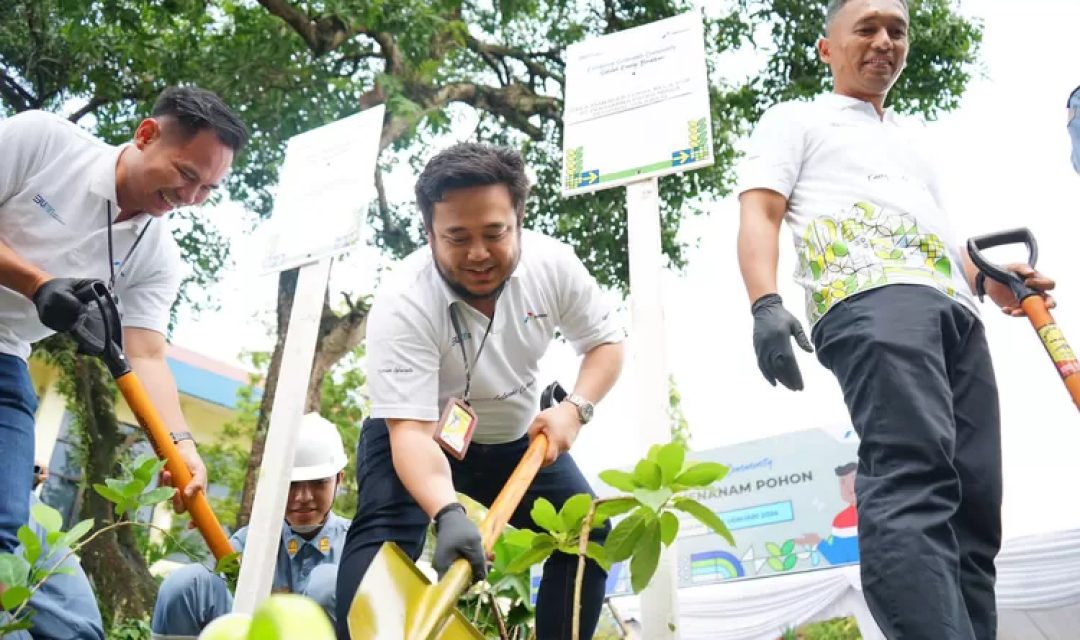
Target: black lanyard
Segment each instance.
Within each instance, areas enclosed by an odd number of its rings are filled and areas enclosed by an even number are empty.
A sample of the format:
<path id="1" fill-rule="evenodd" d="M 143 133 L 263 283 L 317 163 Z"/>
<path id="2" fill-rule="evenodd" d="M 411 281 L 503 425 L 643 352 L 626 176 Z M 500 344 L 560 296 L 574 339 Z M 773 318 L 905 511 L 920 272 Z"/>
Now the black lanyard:
<path id="1" fill-rule="evenodd" d="M 148 220 L 146 224 L 138 235 L 134 243 L 129 250 L 120 264 L 118 269 L 114 269 L 113 236 L 113 217 L 111 211 L 111 201 L 107 201 L 107 226 L 108 248 L 108 258 L 110 273 L 110 277 L 108 285 L 110 293 L 114 289 L 116 277 L 116 271 L 122 272 L 124 268 L 142 239 L 150 225 L 152 219 Z"/>
<path id="2" fill-rule="evenodd" d="M 472 372 L 478 361 L 484 347 L 493 324 L 495 312 L 493 311 L 479 347 L 471 365 L 466 355 L 461 328 L 461 324 L 456 311 L 455 303 L 451 303 L 449 311 L 451 320 L 462 355 L 466 378 L 464 391 L 462 401 L 468 405 L 471 382 Z"/>

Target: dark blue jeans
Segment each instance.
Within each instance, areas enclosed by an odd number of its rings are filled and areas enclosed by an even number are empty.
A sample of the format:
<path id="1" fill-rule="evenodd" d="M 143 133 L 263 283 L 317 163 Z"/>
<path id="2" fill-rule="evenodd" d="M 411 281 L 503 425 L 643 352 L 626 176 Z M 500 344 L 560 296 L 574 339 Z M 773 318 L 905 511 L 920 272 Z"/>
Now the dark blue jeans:
<path id="1" fill-rule="evenodd" d="M 19 527 L 29 522 L 29 508 L 27 497 L 33 488 L 34 428 L 34 418 L 37 407 L 37 399 L 30 378 L 27 363 L 17 356 L 0 353 L 0 452 L 9 471 L 3 474 L 0 484 L 0 552 L 13 552 L 19 544 L 17 533 Z"/>
<path id="2" fill-rule="evenodd" d="M 357 512 L 348 532 L 338 573 L 337 632 L 339 640 L 348 640 L 347 616 L 353 596 L 374 556 L 385 541 L 395 542 L 414 560 L 419 558 L 423 549 L 429 520 L 401 483 L 393 468 L 388 430 L 384 419 L 367 419 L 362 429 L 357 450 L 357 478 L 360 489 Z M 455 489 L 486 505 L 491 504 L 528 447 L 528 439 L 522 438 L 513 442 L 493 445 L 471 444 L 464 462 L 449 458 Z M 573 595 L 577 557 L 556 552 L 545 563 L 536 604 L 536 627 L 538 640 L 570 639 L 573 614 Z M 571 457 L 564 453 L 554 464 L 541 469 L 509 523 L 518 528 L 537 529 L 529 514 L 535 500 L 542 496 L 559 508 L 572 495 L 593 492 Z M 580 638 L 587 639 L 593 636 L 603 602 L 607 573 L 590 559 L 586 564 L 582 592 Z M 595 531 L 590 538 L 602 544 L 609 530 L 607 524 L 604 529 Z"/>

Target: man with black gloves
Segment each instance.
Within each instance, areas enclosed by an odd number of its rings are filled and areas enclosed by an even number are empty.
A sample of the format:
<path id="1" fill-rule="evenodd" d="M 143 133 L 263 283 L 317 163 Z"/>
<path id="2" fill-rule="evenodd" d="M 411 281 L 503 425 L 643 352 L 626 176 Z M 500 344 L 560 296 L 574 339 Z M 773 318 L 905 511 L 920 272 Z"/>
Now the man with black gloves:
<path id="1" fill-rule="evenodd" d="M 740 172 L 741 220 L 738 243 L 740 265 L 755 317 L 754 344 L 764 377 L 796 390 L 803 388 L 790 337 L 810 350 L 798 321 L 783 308 L 776 286 L 779 229 L 785 218 L 791 227 L 798 255 L 797 281 L 805 288 L 806 311 L 818 360 L 836 375 L 860 441 L 856 488 L 863 591 L 877 623 L 890 639 L 990 640 L 996 638 L 995 557 L 1000 547 L 1002 482 L 999 415 L 996 385 L 984 331 L 973 296 L 975 269 L 950 230 L 934 171 L 915 145 L 916 130 L 882 104 L 907 61 L 909 16 L 905 0 L 832 0 L 826 13 L 826 33 L 817 48 L 832 72 L 835 89 L 811 102 L 786 102 L 770 108 L 758 122 Z M 986 291 L 1008 315 L 1023 315 L 1009 289 L 987 280 Z M 1011 265 L 1031 288 L 1045 292 L 1054 284 L 1026 265 Z"/>
<path id="2" fill-rule="evenodd" d="M 243 123 L 213 93 L 191 87 L 166 89 L 159 97 L 150 117 L 141 121 L 131 142 L 116 147 L 105 144 L 63 117 L 42 111 L 26 111 L 0 122 L 0 289 L 0 447 L 9 471 L 0 477 L 0 552 L 12 552 L 18 544 L 16 530 L 28 521 L 28 496 L 33 482 L 34 422 L 37 401 L 26 363 L 33 343 L 57 331 L 70 330 L 86 309 L 78 294 L 92 279 L 104 281 L 120 302 L 126 356 L 170 429 L 195 480 L 186 488 L 190 495 L 207 484 L 206 469 L 184 424 L 175 383 L 165 360 L 165 330 L 183 273 L 179 251 L 167 225 L 157 220 L 173 208 L 202 203 L 224 176 L 247 136 Z"/>
<path id="3" fill-rule="evenodd" d="M 517 527 L 534 528 L 529 512 L 535 499 L 543 496 L 559 508 L 571 495 L 593 492 L 567 451 L 621 371 L 624 332 L 601 297 L 600 289 L 570 247 L 522 227 L 529 187 L 522 157 L 510 149 L 477 144 L 458 144 L 434 156 L 417 181 L 416 194 L 430 246 L 408 256 L 378 290 L 367 322 L 368 378 L 372 418 L 364 422 L 357 450 L 357 477 L 362 490 L 338 573 L 338 638 L 348 638 L 347 613 L 363 576 L 383 541 L 394 541 L 415 560 L 421 554 L 428 524 L 434 520 L 437 537 L 433 565 L 441 575 L 459 556 L 468 560 L 477 580 L 486 574 L 486 563 L 477 526 L 468 519 L 455 490 L 489 506 L 537 433 L 545 432 L 550 442 L 545 468 L 541 469 L 509 523 Z M 546 563 L 537 599 L 537 638 L 571 638 L 576 557 L 556 552 Z M 564 401 L 538 413 L 538 364 L 557 328 L 583 358 L 574 390 Z M 605 571 L 590 559 L 584 574 L 580 630 L 582 638 L 591 638 L 603 603 Z"/>

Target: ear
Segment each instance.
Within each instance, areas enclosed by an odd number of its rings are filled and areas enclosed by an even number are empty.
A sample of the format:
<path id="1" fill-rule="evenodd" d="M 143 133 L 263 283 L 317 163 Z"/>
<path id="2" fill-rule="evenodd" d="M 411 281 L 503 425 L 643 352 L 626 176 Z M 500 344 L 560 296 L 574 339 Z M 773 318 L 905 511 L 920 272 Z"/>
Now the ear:
<path id="1" fill-rule="evenodd" d="M 162 134 L 162 130 L 159 121 L 154 118 L 146 118 L 140 123 L 135 132 L 134 141 L 135 145 L 138 149 L 143 150 L 147 146 L 161 138 Z"/>
<path id="2" fill-rule="evenodd" d="M 831 43 L 827 37 L 820 37 L 817 42 L 816 47 L 818 51 L 820 59 L 827 64 L 831 63 Z"/>

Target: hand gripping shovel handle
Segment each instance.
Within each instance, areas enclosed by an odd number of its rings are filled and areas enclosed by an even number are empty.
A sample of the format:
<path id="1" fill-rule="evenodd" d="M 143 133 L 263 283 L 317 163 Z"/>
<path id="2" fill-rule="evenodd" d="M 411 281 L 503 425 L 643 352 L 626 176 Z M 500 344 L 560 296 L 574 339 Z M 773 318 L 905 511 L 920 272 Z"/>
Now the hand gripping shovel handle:
<path id="1" fill-rule="evenodd" d="M 85 315 L 71 330 L 82 351 L 98 357 L 104 361 L 126 401 L 146 435 L 158 457 L 166 461 L 166 469 L 170 472 L 173 482 L 194 522 L 214 556 L 219 559 L 234 553 L 226 535 L 211 507 L 204 491 L 200 490 L 190 497 L 184 495 L 184 490 L 193 479 L 182 458 L 179 450 L 141 383 L 131 369 L 122 349 L 119 316 L 114 300 L 104 283 L 96 281 L 75 294 L 83 301 L 97 306 L 103 320 L 100 326 L 105 335 L 99 336 L 90 331 Z"/>
<path id="2" fill-rule="evenodd" d="M 548 446 L 548 437 L 543 433 L 539 433 L 533 439 L 519 463 L 490 507 L 479 527 L 485 553 L 489 553 L 542 465 Z M 439 582 L 429 593 L 429 598 L 421 610 L 425 612 L 425 617 L 414 627 L 410 639 L 421 639 L 438 638 L 436 634 L 461 595 L 472 583 L 471 567 L 465 559 L 457 559 L 450 567 Z"/>
<path id="3" fill-rule="evenodd" d="M 1080 362 L 1050 313 L 1042 296 L 1036 291 L 1026 286 L 1020 276 L 988 260 L 980 251 L 993 247 L 1023 243 L 1028 249 L 1028 264 L 1034 267 L 1038 254 L 1037 244 L 1031 232 L 1026 227 L 969 239 L 967 246 L 970 257 L 980 272 L 975 284 L 980 298 L 984 295 L 983 279 L 988 277 L 1009 287 L 1020 302 L 1022 308 L 1038 335 L 1061 377 L 1076 406 L 1080 410 Z"/>

